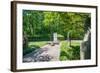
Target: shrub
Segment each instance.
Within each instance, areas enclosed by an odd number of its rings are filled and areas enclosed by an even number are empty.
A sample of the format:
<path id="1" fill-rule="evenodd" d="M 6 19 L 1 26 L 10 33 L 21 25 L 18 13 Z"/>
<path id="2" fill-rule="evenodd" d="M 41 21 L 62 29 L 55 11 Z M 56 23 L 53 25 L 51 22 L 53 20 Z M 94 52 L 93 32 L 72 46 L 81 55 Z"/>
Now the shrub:
<path id="1" fill-rule="evenodd" d="M 80 58 L 80 48 L 79 43 L 77 44 L 74 42 L 73 42 L 71 47 L 68 47 L 67 44 L 69 42 L 65 41 L 62 41 L 61 44 L 60 51 L 61 49 L 60 55 L 60 59 L 61 61 L 68 60 L 79 60 Z"/>

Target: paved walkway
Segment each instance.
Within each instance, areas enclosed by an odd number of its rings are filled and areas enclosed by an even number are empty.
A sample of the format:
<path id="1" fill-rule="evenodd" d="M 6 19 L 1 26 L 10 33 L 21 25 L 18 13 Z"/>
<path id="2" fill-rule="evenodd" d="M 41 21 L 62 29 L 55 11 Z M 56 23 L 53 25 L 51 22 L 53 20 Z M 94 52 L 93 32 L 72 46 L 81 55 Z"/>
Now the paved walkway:
<path id="1" fill-rule="evenodd" d="M 34 51 L 33 52 L 28 54 L 23 57 L 23 62 L 37 62 L 50 61 L 59 61 L 60 51 L 60 44 L 55 44 L 57 45 L 52 46 L 49 44 L 46 45 L 42 47 L 40 48 L 42 49 L 38 49 Z"/>

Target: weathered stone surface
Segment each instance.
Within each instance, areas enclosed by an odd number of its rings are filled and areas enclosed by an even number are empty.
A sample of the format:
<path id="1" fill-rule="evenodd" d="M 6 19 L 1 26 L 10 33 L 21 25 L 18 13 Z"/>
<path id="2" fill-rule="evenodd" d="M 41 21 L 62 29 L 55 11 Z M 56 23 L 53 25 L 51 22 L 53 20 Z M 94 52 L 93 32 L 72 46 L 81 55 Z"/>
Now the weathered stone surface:
<path id="1" fill-rule="evenodd" d="M 89 30 L 88 29 L 87 33 L 86 33 L 84 38 L 80 46 L 80 59 L 91 59 L 91 31 Z"/>
<path id="2" fill-rule="evenodd" d="M 59 60 L 60 52 L 60 44 L 57 45 L 57 44 L 53 46 L 52 47 L 49 43 L 48 45 L 46 45 L 42 47 L 40 48 L 42 49 L 38 49 L 29 54 L 28 54 L 23 57 L 23 61 L 24 63 L 27 62 L 38 62 L 51 61 L 58 61 Z"/>

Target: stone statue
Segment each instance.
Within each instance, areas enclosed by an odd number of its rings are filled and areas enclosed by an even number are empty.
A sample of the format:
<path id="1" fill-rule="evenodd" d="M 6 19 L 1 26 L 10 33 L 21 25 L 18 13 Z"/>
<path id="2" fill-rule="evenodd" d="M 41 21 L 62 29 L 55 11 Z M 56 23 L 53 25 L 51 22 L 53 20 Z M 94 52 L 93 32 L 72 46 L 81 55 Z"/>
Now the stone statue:
<path id="1" fill-rule="evenodd" d="M 90 28 L 85 35 L 83 40 L 80 46 L 80 59 L 91 59 L 91 33 Z"/>

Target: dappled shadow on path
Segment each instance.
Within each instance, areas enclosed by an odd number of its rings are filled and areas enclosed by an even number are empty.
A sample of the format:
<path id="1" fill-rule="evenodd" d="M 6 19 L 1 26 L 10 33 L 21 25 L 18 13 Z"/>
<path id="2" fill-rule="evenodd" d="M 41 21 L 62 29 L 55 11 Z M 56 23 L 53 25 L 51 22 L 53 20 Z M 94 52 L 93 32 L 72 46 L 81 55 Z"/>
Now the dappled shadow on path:
<path id="1" fill-rule="evenodd" d="M 53 46 L 52 46 L 49 44 L 48 44 L 44 46 L 35 50 L 30 53 L 25 55 L 24 57 L 23 55 L 23 61 L 24 63 L 31 62 L 38 62 L 51 61 L 58 61 L 59 60 L 60 52 L 60 44 L 57 45 L 57 44 Z"/>
<path id="2" fill-rule="evenodd" d="M 33 45 L 32 44 L 32 48 L 24 48 L 23 51 L 23 56 L 27 55 L 25 54 L 31 53 L 31 52 L 36 50 L 40 48 L 39 46 Z"/>
<path id="3" fill-rule="evenodd" d="M 28 54 L 23 57 L 23 62 L 37 62 L 50 61 L 53 57 L 49 55 L 46 53 L 48 50 L 49 49 L 45 48 L 43 49 L 37 49 L 31 53 Z"/>

